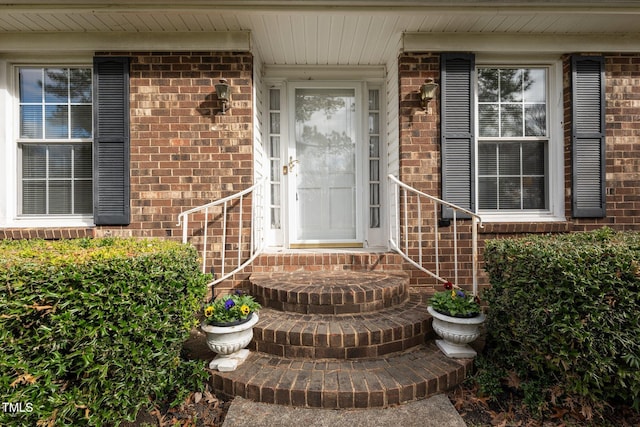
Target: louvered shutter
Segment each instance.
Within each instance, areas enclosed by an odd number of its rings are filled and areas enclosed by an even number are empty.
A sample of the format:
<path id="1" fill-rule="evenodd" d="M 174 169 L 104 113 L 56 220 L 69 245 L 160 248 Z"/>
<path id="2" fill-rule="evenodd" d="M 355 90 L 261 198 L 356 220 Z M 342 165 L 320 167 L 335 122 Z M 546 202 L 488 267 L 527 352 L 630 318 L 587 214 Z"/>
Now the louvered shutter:
<path id="1" fill-rule="evenodd" d="M 94 224 L 99 225 L 128 225 L 130 221 L 130 190 L 129 163 L 130 159 L 129 118 L 129 60 L 125 57 L 94 57 L 94 64 Z"/>
<path id="2" fill-rule="evenodd" d="M 605 204 L 605 102 L 604 61 L 603 57 L 585 56 L 573 56 L 572 61 L 572 165 L 573 169 L 572 212 L 572 217 L 604 217 L 606 213 Z"/>
<path id="3" fill-rule="evenodd" d="M 474 157 L 474 101 L 475 59 L 472 54 L 447 53 L 441 55 L 441 154 L 442 176 L 442 198 L 446 201 L 475 212 Z M 453 211 L 449 208 L 444 208 L 442 212 L 443 218 L 453 218 Z M 469 217 L 458 214 L 458 218 Z"/>

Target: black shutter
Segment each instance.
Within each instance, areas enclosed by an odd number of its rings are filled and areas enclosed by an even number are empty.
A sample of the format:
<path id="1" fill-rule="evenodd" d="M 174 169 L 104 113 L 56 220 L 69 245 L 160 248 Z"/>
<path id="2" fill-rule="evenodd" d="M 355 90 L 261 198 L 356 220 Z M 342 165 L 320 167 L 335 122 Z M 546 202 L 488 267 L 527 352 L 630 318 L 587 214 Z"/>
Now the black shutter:
<path id="1" fill-rule="evenodd" d="M 475 213 L 474 144 L 474 102 L 475 58 L 473 54 L 449 53 L 441 54 L 441 141 L 442 199 L 471 211 Z M 442 212 L 443 218 L 453 218 L 453 211 L 449 208 L 444 208 Z M 468 215 L 457 214 L 457 218 L 468 218 Z"/>
<path id="2" fill-rule="evenodd" d="M 605 102 L 604 57 L 584 56 L 573 56 L 572 61 L 572 164 L 573 171 L 572 180 L 573 184 L 572 193 L 572 217 L 604 217 L 606 213 L 605 204 Z"/>
<path id="3" fill-rule="evenodd" d="M 130 221 L 130 183 L 129 168 L 130 156 L 129 119 L 129 60 L 125 57 L 94 57 L 94 137 L 93 149 L 94 163 L 94 224 L 99 225 L 128 225 Z"/>

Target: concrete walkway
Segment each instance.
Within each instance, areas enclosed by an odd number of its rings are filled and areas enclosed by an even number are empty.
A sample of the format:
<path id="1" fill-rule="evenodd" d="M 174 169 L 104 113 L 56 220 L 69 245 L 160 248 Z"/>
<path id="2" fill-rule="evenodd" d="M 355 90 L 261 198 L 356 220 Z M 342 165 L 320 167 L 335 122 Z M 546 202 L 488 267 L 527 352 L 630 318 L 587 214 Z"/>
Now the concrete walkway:
<path id="1" fill-rule="evenodd" d="M 387 408 L 363 409 L 312 409 L 253 402 L 239 397 L 234 398 L 224 422 L 223 427 L 368 427 L 384 427 L 391 426 L 414 427 L 466 427 L 465 423 L 445 394 L 439 394 L 427 399 L 422 400 Z"/>

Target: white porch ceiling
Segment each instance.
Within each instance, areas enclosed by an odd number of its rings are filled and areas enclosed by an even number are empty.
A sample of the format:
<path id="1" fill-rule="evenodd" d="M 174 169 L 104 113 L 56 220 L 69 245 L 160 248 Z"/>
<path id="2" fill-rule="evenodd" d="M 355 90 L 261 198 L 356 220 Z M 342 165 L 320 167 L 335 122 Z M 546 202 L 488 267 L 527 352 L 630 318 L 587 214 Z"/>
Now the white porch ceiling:
<path id="1" fill-rule="evenodd" d="M 592 39 L 631 40 L 630 50 L 636 48 L 640 39 L 640 1 L 477 1 L 469 0 L 447 1 L 389 1 L 381 0 L 359 1 L 269 1 L 249 0 L 241 1 L 189 0 L 182 2 L 160 0 L 124 1 L 74 0 L 52 3 L 41 0 L 16 0 L 11 3 L 0 3 L 0 52 L 18 48 L 24 52 L 26 42 L 36 44 L 56 32 L 65 41 L 84 34 L 89 48 L 93 39 L 102 41 L 94 48 L 102 50 L 111 38 L 119 49 L 129 39 L 136 47 L 136 39 L 152 43 L 151 35 L 158 35 L 156 50 L 176 48 L 169 35 L 186 36 L 194 49 L 206 49 L 206 37 L 215 32 L 250 32 L 253 49 L 258 50 L 265 65 L 378 65 L 386 62 L 397 54 L 402 33 L 413 33 L 413 40 L 428 40 L 414 35 L 431 36 L 440 42 L 448 34 L 455 34 L 459 43 L 464 44 L 463 34 L 477 35 L 525 37 L 543 35 L 548 41 L 565 35 L 577 40 L 582 34 Z"/>

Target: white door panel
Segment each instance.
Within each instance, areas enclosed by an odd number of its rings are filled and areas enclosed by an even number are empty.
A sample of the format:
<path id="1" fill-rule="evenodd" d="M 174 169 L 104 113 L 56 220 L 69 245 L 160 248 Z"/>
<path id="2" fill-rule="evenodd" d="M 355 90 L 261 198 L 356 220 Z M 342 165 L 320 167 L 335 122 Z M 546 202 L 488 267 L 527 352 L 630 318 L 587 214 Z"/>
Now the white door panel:
<path id="1" fill-rule="evenodd" d="M 358 87 L 292 87 L 294 117 L 293 135 L 289 147 L 289 191 L 291 243 L 346 241 L 355 241 L 360 238 L 358 210 L 360 205 L 360 184 L 358 167 L 361 103 Z"/>

